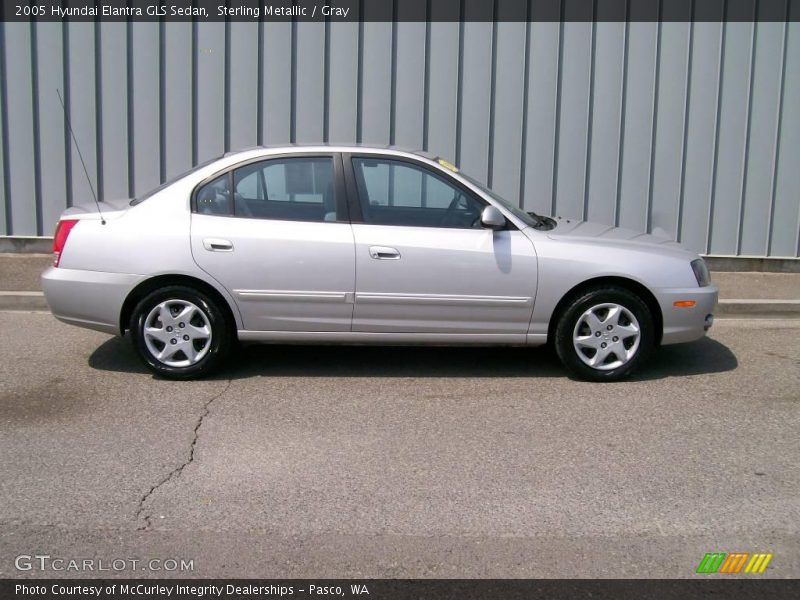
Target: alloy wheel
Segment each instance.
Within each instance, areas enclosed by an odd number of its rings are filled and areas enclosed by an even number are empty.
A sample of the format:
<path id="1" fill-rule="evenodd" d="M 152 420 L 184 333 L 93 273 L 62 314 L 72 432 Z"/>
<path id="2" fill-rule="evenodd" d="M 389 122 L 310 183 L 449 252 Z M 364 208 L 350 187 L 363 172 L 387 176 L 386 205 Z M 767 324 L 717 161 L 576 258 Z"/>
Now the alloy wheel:
<path id="1" fill-rule="evenodd" d="M 161 302 L 152 308 L 144 321 L 142 333 L 146 347 L 154 358 L 165 365 L 172 367 L 186 367 L 196 364 L 206 356 L 211 345 L 212 331 L 209 319 L 203 310 L 193 303 L 183 299 L 172 299 Z"/>
<path id="2" fill-rule="evenodd" d="M 620 304 L 612 303 L 603 303 L 591 307 L 578 318 L 573 331 L 573 346 L 580 360 L 591 368 L 605 371 L 615 369 L 626 364 L 635 357 L 639 347 L 641 335 L 640 325 L 631 311 Z"/>

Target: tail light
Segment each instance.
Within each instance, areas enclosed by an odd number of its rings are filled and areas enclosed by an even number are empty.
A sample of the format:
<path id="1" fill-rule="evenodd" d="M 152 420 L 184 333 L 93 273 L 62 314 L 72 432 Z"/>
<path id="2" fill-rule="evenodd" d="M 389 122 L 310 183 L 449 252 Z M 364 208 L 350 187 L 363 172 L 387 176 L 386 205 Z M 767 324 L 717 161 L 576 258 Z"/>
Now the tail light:
<path id="1" fill-rule="evenodd" d="M 53 247 L 54 257 L 54 266 L 58 267 L 63 250 L 69 235 L 72 229 L 79 220 L 71 219 L 73 220 L 60 220 L 57 225 L 54 237 Z"/>

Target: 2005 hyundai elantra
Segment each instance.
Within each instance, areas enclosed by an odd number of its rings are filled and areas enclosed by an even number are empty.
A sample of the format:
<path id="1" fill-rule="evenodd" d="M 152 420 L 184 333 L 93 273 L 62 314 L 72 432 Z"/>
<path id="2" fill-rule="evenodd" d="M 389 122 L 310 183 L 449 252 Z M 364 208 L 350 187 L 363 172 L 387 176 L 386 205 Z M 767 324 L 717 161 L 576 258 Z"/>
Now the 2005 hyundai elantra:
<path id="1" fill-rule="evenodd" d="M 592 380 L 619 380 L 645 361 L 655 346 L 699 339 L 711 325 L 718 293 L 701 258 L 671 240 L 614 227 L 525 213 L 446 161 L 429 155 L 386 148 L 332 146 L 294 147 L 249 149 L 205 163 L 135 200 L 71 207 L 63 213 L 54 237 L 54 265 L 43 274 L 43 288 L 52 313 L 62 321 L 115 334 L 130 333 L 137 352 L 149 368 L 162 376 L 184 379 L 205 375 L 221 364 L 235 342 L 410 344 L 553 345 L 564 366 L 580 377 Z"/>

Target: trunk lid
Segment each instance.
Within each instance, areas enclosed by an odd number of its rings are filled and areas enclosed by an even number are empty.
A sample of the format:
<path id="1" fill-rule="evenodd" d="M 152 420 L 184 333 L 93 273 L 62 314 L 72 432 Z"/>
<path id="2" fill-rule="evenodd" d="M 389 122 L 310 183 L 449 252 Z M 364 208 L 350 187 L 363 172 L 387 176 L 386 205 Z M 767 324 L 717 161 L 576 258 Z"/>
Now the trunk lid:
<path id="1" fill-rule="evenodd" d="M 99 220 L 101 215 L 106 220 L 112 220 L 119 217 L 128 210 L 130 199 L 114 199 L 96 203 L 92 200 L 83 202 L 74 205 L 63 211 L 60 218 L 62 219 Z"/>

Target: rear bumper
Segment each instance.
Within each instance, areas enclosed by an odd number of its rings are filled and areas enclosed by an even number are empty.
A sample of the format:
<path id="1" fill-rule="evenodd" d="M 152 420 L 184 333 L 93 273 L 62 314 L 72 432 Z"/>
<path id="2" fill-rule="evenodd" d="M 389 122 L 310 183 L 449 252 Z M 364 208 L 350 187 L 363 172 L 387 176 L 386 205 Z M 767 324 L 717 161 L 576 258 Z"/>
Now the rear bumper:
<path id="1" fill-rule="evenodd" d="M 119 320 L 123 303 L 128 294 L 143 278 L 139 275 L 110 273 L 49 267 L 42 275 L 41 282 L 45 298 L 54 316 L 63 322 L 112 334 L 120 334 Z"/>
<path id="2" fill-rule="evenodd" d="M 663 319 L 663 331 L 662 344 L 665 345 L 692 341 L 703 337 L 713 321 L 713 315 L 718 299 L 718 288 L 714 285 L 701 288 L 665 289 L 655 290 L 661 308 Z M 674 302 L 687 300 L 696 302 L 695 306 L 687 307 L 674 307 Z"/>

